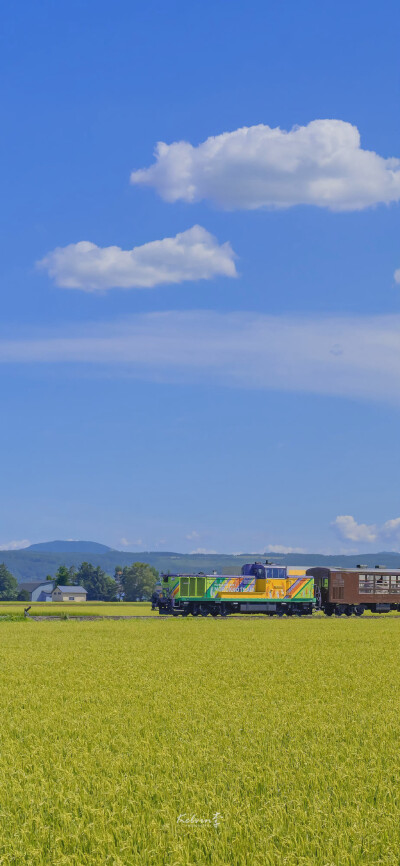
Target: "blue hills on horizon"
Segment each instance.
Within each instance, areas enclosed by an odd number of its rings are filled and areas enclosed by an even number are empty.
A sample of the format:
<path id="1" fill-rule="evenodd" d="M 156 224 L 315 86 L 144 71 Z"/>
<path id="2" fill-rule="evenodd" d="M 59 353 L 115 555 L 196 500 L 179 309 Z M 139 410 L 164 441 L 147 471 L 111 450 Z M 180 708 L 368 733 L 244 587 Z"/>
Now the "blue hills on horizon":
<path id="1" fill-rule="evenodd" d="M 78 568 L 83 561 L 90 561 L 95 566 L 99 565 L 106 573 L 113 575 L 117 566 L 122 567 L 129 565 L 136 561 L 145 562 L 162 572 L 195 574 L 199 572 L 210 573 L 214 571 L 227 574 L 232 568 L 232 573 L 237 573 L 243 563 L 270 560 L 286 566 L 310 567 L 320 565 L 331 567 L 354 567 L 359 564 L 364 564 L 369 568 L 384 564 L 387 568 L 400 568 L 400 552 L 387 552 L 325 555 L 313 553 L 292 554 L 273 553 L 213 554 L 191 554 L 168 551 L 120 551 L 97 542 L 56 540 L 31 545 L 26 548 L 18 550 L 0 551 L 0 563 L 3 562 L 19 582 L 45 580 L 48 575 L 54 576 L 60 565 Z"/>
<path id="2" fill-rule="evenodd" d="M 53 540 L 55 541 L 44 542 L 32 544 L 22 550 L 29 551 L 46 552 L 53 553 L 66 552 L 105 553 L 114 549 L 98 542 L 74 540 Z"/>
<path id="3" fill-rule="evenodd" d="M 350 565 L 350 561 L 355 564 L 364 563 L 369 566 L 374 562 L 374 566 L 383 564 L 389 568 L 394 557 L 400 566 L 400 552 L 392 551 L 382 551 L 374 553 L 339 554 L 293 553 L 266 552 L 233 554 L 217 553 L 182 553 L 175 551 L 139 551 L 119 550 L 98 542 L 81 540 L 55 540 L 46 542 L 34 543 L 13 553 L 41 552 L 46 553 L 92 553 L 100 555 L 107 554 L 113 554 L 131 558 L 136 558 L 141 556 L 174 557 L 187 559 L 198 559 L 202 561 L 226 559 L 237 561 L 262 561 L 266 559 L 292 565 L 296 564 L 301 565 L 312 560 L 313 565 L 317 559 L 326 564 L 336 562 Z M 6 553 L 12 551 L 2 551 Z"/>

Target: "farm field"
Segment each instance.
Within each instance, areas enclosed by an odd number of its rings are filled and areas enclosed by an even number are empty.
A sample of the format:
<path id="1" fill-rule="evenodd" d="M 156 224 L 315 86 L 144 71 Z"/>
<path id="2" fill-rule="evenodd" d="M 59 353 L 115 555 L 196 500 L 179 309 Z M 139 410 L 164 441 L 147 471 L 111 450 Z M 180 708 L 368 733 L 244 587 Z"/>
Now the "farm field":
<path id="1" fill-rule="evenodd" d="M 10 616 L 23 618 L 25 608 L 31 604 L 29 616 L 52 616 L 59 617 L 66 614 L 70 617 L 83 616 L 91 617 L 96 616 L 102 617 L 119 616 L 151 616 L 159 618 L 158 610 L 153 611 L 150 602 L 125 602 L 111 603 L 103 602 L 67 603 L 58 603 L 19 602 L 15 601 L 9 602 L 0 601 L 0 618 Z M 392 611 L 388 613 L 378 614 L 366 611 L 362 618 L 376 617 L 380 619 L 390 617 L 400 617 L 400 612 Z M 313 619 L 324 617 L 323 612 L 319 611 L 313 613 Z M 243 614 L 231 614 L 229 618 L 243 618 Z M 263 620 L 264 614 L 252 614 Z"/>
<path id="2" fill-rule="evenodd" d="M 0 602 L 0 616 L 5 616 L 11 614 L 23 615 L 24 609 L 31 604 L 30 615 L 51 616 L 59 616 L 62 614 L 68 614 L 68 616 L 105 616 L 158 615 L 158 611 L 152 611 L 150 602 L 120 602 L 109 603 L 105 602 L 63 603 L 45 603 L 20 602 L 15 601 L 11 602 Z"/>
<path id="3" fill-rule="evenodd" d="M 144 864 L 261 866 L 398 864 L 400 845 L 400 633 L 398 619 L 238 619 L 196 619 L 148 621 L 0 622 L 0 866 L 71 866 L 138 866 Z M 182 823 L 193 816 L 211 823 Z"/>

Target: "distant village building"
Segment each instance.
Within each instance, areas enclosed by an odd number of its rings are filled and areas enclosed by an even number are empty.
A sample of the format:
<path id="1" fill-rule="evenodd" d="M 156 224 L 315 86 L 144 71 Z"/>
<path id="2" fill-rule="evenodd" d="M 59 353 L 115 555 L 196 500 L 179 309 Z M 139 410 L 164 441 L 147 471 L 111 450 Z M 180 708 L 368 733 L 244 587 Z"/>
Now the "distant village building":
<path id="1" fill-rule="evenodd" d="M 86 602 L 87 592 L 82 586 L 67 586 L 59 585 L 52 590 L 52 598 L 53 602 Z"/>
<path id="2" fill-rule="evenodd" d="M 18 585 L 18 592 L 26 592 L 29 596 L 29 601 L 34 602 L 52 602 L 52 592 L 54 589 L 55 581 L 45 580 L 46 581 L 34 582 L 23 582 Z"/>

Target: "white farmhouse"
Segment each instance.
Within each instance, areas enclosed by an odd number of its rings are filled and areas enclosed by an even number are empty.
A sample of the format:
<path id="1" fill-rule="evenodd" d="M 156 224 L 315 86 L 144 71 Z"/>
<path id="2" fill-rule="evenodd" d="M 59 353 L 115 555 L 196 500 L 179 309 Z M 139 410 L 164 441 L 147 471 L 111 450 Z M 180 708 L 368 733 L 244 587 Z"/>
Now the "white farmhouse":
<path id="1" fill-rule="evenodd" d="M 52 602 L 86 602 L 87 592 L 82 586 L 67 586 L 59 585 L 52 591 Z"/>

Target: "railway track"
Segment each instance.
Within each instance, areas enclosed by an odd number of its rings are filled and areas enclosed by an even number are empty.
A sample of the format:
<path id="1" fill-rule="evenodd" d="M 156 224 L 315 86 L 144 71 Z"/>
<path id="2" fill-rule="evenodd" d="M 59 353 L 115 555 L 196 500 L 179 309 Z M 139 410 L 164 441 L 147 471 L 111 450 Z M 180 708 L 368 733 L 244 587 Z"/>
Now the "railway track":
<path id="1" fill-rule="evenodd" d="M 108 615 L 84 615 L 80 616 L 70 615 L 69 620 L 87 621 L 110 620 L 160 620 L 164 621 L 174 619 L 169 615 L 164 616 L 138 615 L 124 615 L 118 616 Z M 399 614 L 378 614 L 363 614 L 362 617 L 339 617 L 344 620 L 351 619 L 386 619 L 391 618 L 400 620 Z M 218 621 L 224 621 L 228 619 L 235 618 L 256 620 L 265 619 L 271 619 L 261 614 L 246 614 L 245 616 L 240 614 L 214 618 Z M 33 615 L 28 618 L 35 621 L 61 621 L 61 616 L 37 616 Z M 300 618 L 315 621 L 320 621 L 328 619 L 328 617 L 311 615 L 307 615 Z M 286 617 L 286 619 L 298 620 L 300 617 Z M 195 619 L 201 620 L 204 617 L 195 617 Z M 272 617 L 275 619 L 284 619 L 280 617 Z M 339 619 L 334 616 L 329 619 Z"/>

